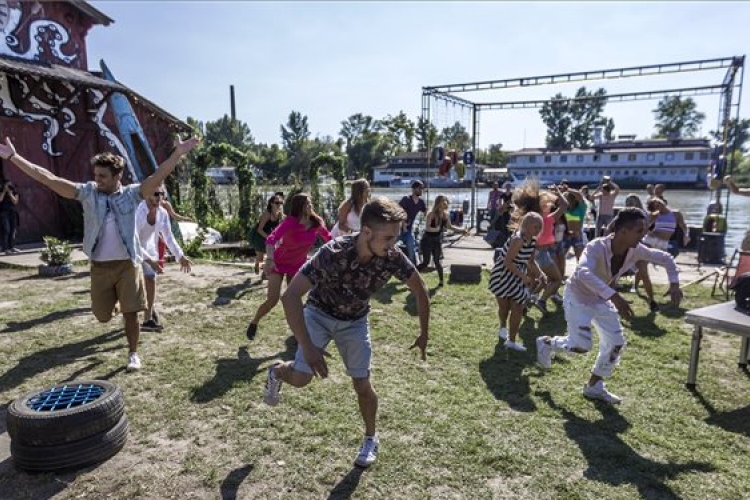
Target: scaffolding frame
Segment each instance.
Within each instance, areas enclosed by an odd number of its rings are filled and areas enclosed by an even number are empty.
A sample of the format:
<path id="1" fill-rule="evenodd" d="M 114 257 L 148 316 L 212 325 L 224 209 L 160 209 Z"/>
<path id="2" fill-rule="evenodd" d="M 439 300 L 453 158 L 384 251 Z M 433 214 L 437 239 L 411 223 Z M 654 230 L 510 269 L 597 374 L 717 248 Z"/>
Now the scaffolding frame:
<path id="1" fill-rule="evenodd" d="M 735 129 L 733 144 L 729 144 L 731 120 L 734 111 L 735 124 L 738 125 L 744 75 L 745 55 L 737 56 L 598 70 L 463 83 L 426 86 L 422 88 L 422 119 L 431 123 L 432 99 L 452 104 L 467 109 L 471 117 L 471 135 L 472 151 L 477 152 L 480 116 L 481 111 L 538 108 L 554 100 L 540 100 L 493 102 L 475 102 L 454 94 L 464 92 L 473 92 L 602 80 L 606 80 L 709 71 L 727 69 L 721 84 L 671 89 L 663 89 L 605 95 L 606 102 L 619 102 L 654 99 L 675 96 L 691 96 L 720 94 L 718 124 L 717 129 L 722 131 L 721 156 L 729 161 L 721 175 L 731 175 L 735 167 L 734 152 L 739 149 L 739 135 Z M 472 179 L 471 212 L 469 216 L 470 228 L 476 228 L 476 165 L 471 165 L 474 174 Z M 571 102 L 601 99 L 601 96 L 565 98 L 560 101 Z M 436 144 L 427 144 L 426 163 L 428 170 L 432 168 L 430 161 L 431 150 Z M 727 188 L 724 207 L 725 217 L 728 213 L 730 192 Z M 716 191 L 716 201 L 720 203 L 723 185 L 719 185 Z"/>

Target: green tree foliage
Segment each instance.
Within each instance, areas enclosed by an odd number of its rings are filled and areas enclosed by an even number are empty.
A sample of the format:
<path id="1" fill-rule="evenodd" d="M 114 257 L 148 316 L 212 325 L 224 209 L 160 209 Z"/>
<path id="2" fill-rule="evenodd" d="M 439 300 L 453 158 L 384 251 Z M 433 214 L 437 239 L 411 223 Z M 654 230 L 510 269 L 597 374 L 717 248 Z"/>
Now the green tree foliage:
<path id="1" fill-rule="evenodd" d="M 289 116 L 286 126 L 282 125 L 280 127 L 282 142 L 287 155 L 287 170 L 298 179 L 301 179 L 303 174 L 308 168 L 310 159 L 306 154 L 306 144 L 311 134 L 310 133 L 308 123 L 308 118 L 297 111 L 292 111 Z"/>
<path id="2" fill-rule="evenodd" d="M 402 110 L 400 113 L 394 117 L 389 114 L 381 122 L 384 135 L 384 152 L 387 157 L 401 154 L 412 151 L 416 130 L 416 125 Z"/>
<path id="3" fill-rule="evenodd" d="M 480 164 L 495 166 L 505 166 L 508 161 L 508 154 L 502 150 L 502 143 L 498 143 L 496 144 L 492 144 L 486 149 L 478 151 L 476 161 Z"/>
<path id="4" fill-rule="evenodd" d="M 334 205 L 338 206 L 344 198 L 344 182 L 345 178 L 344 167 L 344 160 L 341 155 L 329 152 L 319 153 L 311 162 L 311 194 L 318 214 L 324 214 L 324 205 L 319 193 L 318 176 L 320 172 L 329 171 L 336 181 L 336 188 Z"/>
<path id="5" fill-rule="evenodd" d="M 472 145 L 471 136 L 463 125 L 458 120 L 451 126 L 443 129 L 440 134 L 439 139 L 443 144 L 446 150 L 454 149 L 460 152 L 470 149 Z"/>
<path id="6" fill-rule="evenodd" d="M 418 151 L 423 152 L 430 150 L 437 145 L 438 139 L 438 129 L 427 119 L 420 117 L 417 121 L 416 129 L 415 133 L 417 141 L 417 145 Z"/>
<path id="7" fill-rule="evenodd" d="M 348 169 L 349 173 L 356 177 L 364 176 L 372 179 L 372 167 L 385 161 L 385 152 L 386 146 L 384 137 L 381 133 L 382 123 L 369 116 L 358 113 L 341 122 L 342 127 L 339 133 L 345 142 L 347 156 L 349 160 Z"/>
<path id="8" fill-rule="evenodd" d="M 205 141 L 207 145 L 218 144 L 228 144 L 236 148 L 241 151 L 249 151 L 254 143 L 254 139 L 247 124 L 239 120 L 232 120 L 226 113 L 223 117 L 215 121 L 206 122 L 205 127 Z"/>
<path id="9" fill-rule="evenodd" d="M 729 147 L 733 149 L 735 148 L 743 153 L 747 153 L 747 149 L 745 146 L 750 138 L 750 119 L 742 119 L 738 121 L 735 119 L 731 119 L 727 128 L 727 143 Z M 724 130 L 710 131 L 711 136 L 717 143 L 724 143 Z"/>
<path id="10" fill-rule="evenodd" d="M 580 87 L 572 99 L 558 93 L 540 109 L 540 116 L 547 127 L 546 148 L 560 150 L 575 148 L 587 148 L 591 146 L 593 141 L 593 126 L 601 126 L 605 128 L 605 137 L 611 137 L 614 127 L 614 120 L 602 116 L 606 102 L 606 91 L 602 88 L 592 92 L 587 91 L 585 87 Z"/>
<path id="11" fill-rule="evenodd" d="M 667 138 L 676 135 L 679 137 L 695 137 L 705 117 L 704 113 L 697 111 L 697 106 L 695 102 L 692 98 L 688 97 L 684 99 L 678 96 L 666 97 L 659 102 L 656 109 L 653 111 L 656 117 L 656 137 L 663 138 Z"/>
<path id="12" fill-rule="evenodd" d="M 258 144 L 255 149 L 257 161 L 254 165 L 262 172 L 265 179 L 274 180 L 279 179 L 282 175 L 283 168 L 287 161 L 287 156 L 286 151 L 277 144 Z"/>

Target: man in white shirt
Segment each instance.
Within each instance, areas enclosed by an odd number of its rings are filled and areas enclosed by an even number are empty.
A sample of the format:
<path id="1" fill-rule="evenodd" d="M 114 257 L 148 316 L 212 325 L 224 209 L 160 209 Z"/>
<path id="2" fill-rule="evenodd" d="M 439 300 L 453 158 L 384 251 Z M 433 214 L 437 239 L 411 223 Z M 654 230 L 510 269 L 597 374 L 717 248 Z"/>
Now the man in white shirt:
<path id="1" fill-rule="evenodd" d="M 611 376 L 614 368 L 618 363 L 626 341 L 620 321 L 621 316 L 628 320 L 632 318 L 633 312 L 629 304 L 613 287 L 621 275 L 644 261 L 665 267 L 669 278 L 672 304 L 678 305 L 682 297 L 679 282 L 678 270 L 670 253 L 647 247 L 640 242 L 646 231 L 646 213 L 638 208 L 629 207 L 620 211 L 614 223 L 614 234 L 592 240 L 584 250 L 575 271 L 568 281 L 564 295 L 563 302 L 568 331 L 567 336 L 537 337 L 537 362 L 543 368 L 550 369 L 554 351 L 585 353 L 591 350 L 593 343 L 591 325 L 595 325 L 599 339 L 599 351 L 588 383 L 584 385 L 583 395 L 591 399 L 599 399 L 612 404 L 619 404 L 622 399 L 606 390 L 603 379 Z"/>
<path id="2" fill-rule="evenodd" d="M 183 272 L 190 272 L 192 263 L 184 254 L 181 248 L 174 238 L 167 210 L 160 205 L 166 194 L 163 184 L 154 193 L 148 194 L 145 200 L 140 203 L 136 212 L 136 228 L 139 237 L 143 259 L 142 267 L 146 291 L 147 307 L 144 313 L 144 321 L 141 325 L 141 330 L 148 331 L 161 331 L 163 327 L 156 317 L 154 307 L 156 292 L 156 275 L 163 273 L 163 267 L 159 260 L 158 247 L 159 233 L 163 236 L 167 246 L 172 254 L 179 263 Z"/>

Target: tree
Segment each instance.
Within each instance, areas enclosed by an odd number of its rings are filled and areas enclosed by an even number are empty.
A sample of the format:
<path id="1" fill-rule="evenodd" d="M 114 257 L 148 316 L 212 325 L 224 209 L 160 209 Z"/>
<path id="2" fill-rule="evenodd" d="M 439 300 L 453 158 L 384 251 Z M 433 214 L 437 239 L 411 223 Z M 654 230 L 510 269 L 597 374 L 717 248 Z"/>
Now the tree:
<path id="1" fill-rule="evenodd" d="M 730 119 L 727 132 L 728 133 L 727 144 L 730 149 L 735 148 L 743 153 L 747 152 L 745 145 L 750 138 L 750 119 L 742 119 L 738 121 L 735 119 Z M 710 134 L 713 139 L 719 143 L 724 143 L 724 130 L 719 131 L 711 131 Z"/>
<path id="2" fill-rule="evenodd" d="M 678 96 L 666 97 L 659 102 L 654 112 L 656 116 L 656 137 L 665 138 L 670 138 L 674 136 L 681 137 L 695 137 L 702 123 L 705 118 L 705 114 L 697 111 L 696 104 L 692 98 L 688 97 L 684 99 Z"/>
<path id="3" fill-rule="evenodd" d="M 417 147 L 420 152 L 425 152 L 437 145 L 438 139 L 438 132 L 436 127 L 428 120 L 422 117 L 418 118 L 415 133 L 417 141 Z"/>
<path id="4" fill-rule="evenodd" d="M 288 168 L 294 176 L 301 177 L 303 172 L 307 169 L 310 159 L 305 156 L 305 147 L 310 135 L 308 124 L 308 118 L 297 111 L 292 111 L 289 116 L 287 126 L 280 125 L 282 142 L 288 158 Z"/>
<path id="5" fill-rule="evenodd" d="M 413 143 L 416 131 L 416 127 L 413 121 L 412 122 L 402 110 L 400 113 L 394 117 L 390 115 L 380 121 L 384 134 L 384 143 L 385 153 L 388 157 L 411 151 L 413 147 Z"/>
<path id="6" fill-rule="evenodd" d="M 356 113 L 345 120 L 341 122 L 342 127 L 339 133 L 346 142 L 347 149 L 352 144 L 356 142 L 366 135 L 379 130 L 380 124 L 369 115 L 364 115 L 360 113 Z"/>
<path id="7" fill-rule="evenodd" d="M 602 116 L 606 102 L 606 92 L 602 87 L 594 92 L 588 92 L 585 86 L 578 89 L 573 99 L 564 96 L 560 93 L 556 94 L 551 100 L 544 104 L 540 110 L 540 115 L 547 128 L 546 146 L 550 149 L 560 150 L 574 148 L 589 148 L 593 140 L 593 129 L 595 125 L 608 127 L 610 136 L 615 122 Z"/>
<path id="8" fill-rule="evenodd" d="M 547 127 L 546 147 L 550 149 L 561 150 L 570 148 L 570 143 L 569 139 L 571 126 L 570 110 L 569 109 L 570 105 L 569 100 L 560 93 L 557 93 L 551 100 L 544 104 L 540 110 L 540 114 L 544 123 Z"/>
<path id="9" fill-rule="evenodd" d="M 385 142 L 381 133 L 382 124 L 370 116 L 358 113 L 341 122 L 342 126 L 340 134 L 346 142 L 346 151 L 349 161 L 349 173 L 355 176 L 365 176 L 372 179 L 371 171 L 373 166 L 383 162 L 385 157 Z"/>
<path id="10" fill-rule="evenodd" d="M 267 144 L 259 144 L 255 149 L 258 160 L 255 166 L 263 172 L 263 178 L 276 179 L 287 176 L 289 172 L 284 173 L 283 167 L 287 162 L 287 158 L 286 151 L 277 144 L 265 145 Z"/>
<path id="11" fill-rule="evenodd" d="M 233 120 L 226 114 L 221 118 L 212 122 L 210 121 L 205 123 L 205 142 L 207 145 L 218 144 L 228 144 L 240 150 L 245 152 L 249 151 L 255 141 L 247 124 L 239 120 Z"/>
<path id="12" fill-rule="evenodd" d="M 441 133 L 439 139 L 443 144 L 446 150 L 451 150 L 462 151 L 470 149 L 472 145 L 471 141 L 471 137 L 464 126 L 457 120 L 452 126 L 444 128 Z"/>
<path id="13" fill-rule="evenodd" d="M 508 158 L 507 154 L 502 149 L 502 143 L 495 144 L 491 144 L 486 150 L 480 150 L 477 155 L 476 159 L 477 163 L 495 166 L 503 166 L 507 164 Z"/>

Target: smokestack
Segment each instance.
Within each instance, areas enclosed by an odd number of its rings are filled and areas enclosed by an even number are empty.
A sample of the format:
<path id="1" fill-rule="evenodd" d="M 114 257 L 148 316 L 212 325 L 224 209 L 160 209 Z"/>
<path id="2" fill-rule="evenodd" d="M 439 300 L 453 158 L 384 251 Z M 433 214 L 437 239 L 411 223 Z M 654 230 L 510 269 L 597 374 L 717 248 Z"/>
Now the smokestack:
<path id="1" fill-rule="evenodd" d="M 236 121 L 236 112 L 235 99 L 234 86 L 230 84 L 230 99 L 231 113 L 231 117 L 232 121 Z"/>

